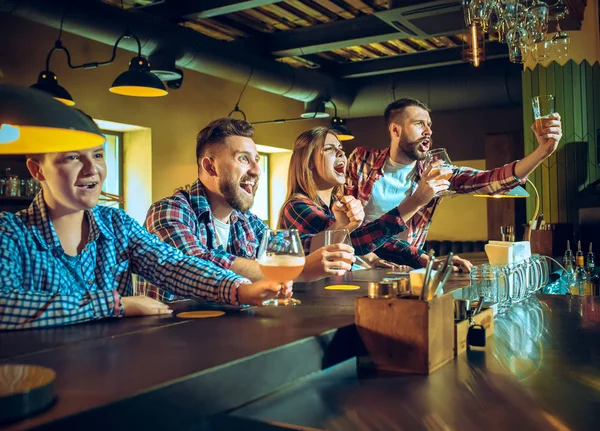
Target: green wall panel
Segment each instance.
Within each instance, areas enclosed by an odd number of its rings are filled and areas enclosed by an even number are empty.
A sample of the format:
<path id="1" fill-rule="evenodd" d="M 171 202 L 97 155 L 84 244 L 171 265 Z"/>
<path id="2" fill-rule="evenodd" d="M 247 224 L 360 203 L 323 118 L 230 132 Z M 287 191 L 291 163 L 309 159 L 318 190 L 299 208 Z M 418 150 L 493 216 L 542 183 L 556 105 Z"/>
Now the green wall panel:
<path id="1" fill-rule="evenodd" d="M 560 113 L 563 124 L 563 137 L 556 152 L 549 158 L 529 177 L 540 193 L 540 212 L 552 223 L 577 221 L 577 192 L 600 178 L 600 168 L 597 162 L 596 130 L 600 128 L 600 64 L 596 62 L 593 66 L 586 62 L 578 64 L 571 60 L 563 66 L 554 62 L 545 67 L 539 65 L 533 70 L 523 70 L 523 103 L 525 140 L 524 144 L 525 154 L 531 153 L 538 145 L 530 128 L 533 118 L 531 100 L 534 96 L 552 93 L 555 97 L 555 110 Z M 535 203 L 534 199 L 528 199 L 527 206 L 528 220 L 533 214 Z M 533 195 L 533 191 L 528 184 L 528 191 Z"/>

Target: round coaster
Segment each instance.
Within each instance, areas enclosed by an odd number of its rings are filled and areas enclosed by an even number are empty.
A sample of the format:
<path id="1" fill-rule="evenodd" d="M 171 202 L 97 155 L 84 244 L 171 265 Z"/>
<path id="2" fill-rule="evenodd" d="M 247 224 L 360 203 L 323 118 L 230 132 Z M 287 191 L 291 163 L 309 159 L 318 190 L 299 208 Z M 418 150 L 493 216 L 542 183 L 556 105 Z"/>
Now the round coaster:
<path id="1" fill-rule="evenodd" d="M 224 311 L 214 310 L 199 310 L 201 311 L 196 311 L 182 312 L 177 314 L 176 317 L 193 319 L 206 318 L 219 317 L 226 314 Z"/>
<path id="2" fill-rule="evenodd" d="M 54 399 L 54 386 L 56 375 L 55 371 L 49 368 L 38 366 L 16 364 L 0 365 L 0 424 L 13 421 L 22 418 L 30 416 L 43 410 L 50 406 Z"/>
<path id="3" fill-rule="evenodd" d="M 360 289 L 360 286 L 356 285 L 332 285 L 324 287 L 327 290 L 356 290 Z"/>

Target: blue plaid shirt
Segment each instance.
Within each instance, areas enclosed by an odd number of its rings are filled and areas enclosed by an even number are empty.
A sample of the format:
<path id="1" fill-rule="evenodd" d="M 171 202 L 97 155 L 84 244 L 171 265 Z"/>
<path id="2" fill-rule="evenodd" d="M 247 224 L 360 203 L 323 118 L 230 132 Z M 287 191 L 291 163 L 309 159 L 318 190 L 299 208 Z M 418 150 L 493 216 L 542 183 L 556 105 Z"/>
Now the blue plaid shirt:
<path id="1" fill-rule="evenodd" d="M 267 227 L 264 222 L 255 215 L 249 212 L 232 211 L 229 222 L 231 227 L 229 241 L 224 245 L 218 245 L 210 204 L 206 198 L 203 186 L 199 179 L 191 185 L 189 191 L 179 190 L 174 195 L 155 202 L 150 208 L 147 214 L 145 225 L 149 232 L 155 234 L 162 240 L 187 254 L 206 259 L 225 269 L 230 269 L 236 258 L 256 259 L 261 241 Z M 310 249 L 310 243 L 313 235 L 302 235 L 303 246 L 306 254 Z M 164 298 L 151 287 L 147 287 L 149 296 Z M 175 299 L 172 294 L 165 292 L 164 299 Z"/>
<path id="2" fill-rule="evenodd" d="M 18 329 L 62 325 L 109 317 L 123 316 L 121 296 L 133 295 L 132 273 L 141 275 L 153 283 L 183 296 L 204 298 L 209 300 L 237 304 L 237 287 L 248 280 L 203 260 L 186 255 L 150 234 L 124 212 L 110 207 L 97 206 L 84 212 L 90 227 L 87 245 L 78 256 L 70 256 L 64 252 L 52 223 L 48 217 L 43 195 L 39 193 L 29 208 L 16 214 L 0 213 L 0 329 Z"/>

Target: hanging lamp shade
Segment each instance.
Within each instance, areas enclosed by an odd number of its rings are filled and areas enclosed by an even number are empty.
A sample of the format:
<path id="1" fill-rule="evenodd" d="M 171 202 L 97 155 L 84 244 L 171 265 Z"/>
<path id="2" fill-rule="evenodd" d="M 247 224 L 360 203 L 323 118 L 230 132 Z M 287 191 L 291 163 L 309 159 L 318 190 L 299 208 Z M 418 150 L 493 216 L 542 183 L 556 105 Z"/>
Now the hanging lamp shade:
<path id="1" fill-rule="evenodd" d="M 49 94 L 54 98 L 59 101 L 69 106 L 74 106 L 75 103 L 72 97 L 66 89 L 58 84 L 58 81 L 56 76 L 53 72 L 49 71 L 42 71 L 39 75 L 36 84 L 34 84 L 30 87 L 32 88 L 43 91 Z"/>
<path id="2" fill-rule="evenodd" d="M 73 151 L 96 147 L 103 144 L 105 139 L 95 123 L 77 110 L 55 100 L 44 92 L 34 89 L 19 87 L 0 83 L 0 154 L 29 154 Z"/>
<path id="3" fill-rule="evenodd" d="M 355 138 L 354 136 L 347 127 L 345 123 L 345 120 L 336 116 L 332 118 L 330 124 L 330 128 L 337 132 L 337 138 L 341 141 L 346 141 L 351 140 Z"/>
<path id="4" fill-rule="evenodd" d="M 113 93 L 127 96 L 140 97 L 158 97 L 167 95 L 168 93 L 162 81 L 155 75 L 151 73 L 148 61 L 144 58 L 139 56 L 134 58 L 130 61 L 128 71 L 124 72 L 115 79 L 109 91 Z"/>

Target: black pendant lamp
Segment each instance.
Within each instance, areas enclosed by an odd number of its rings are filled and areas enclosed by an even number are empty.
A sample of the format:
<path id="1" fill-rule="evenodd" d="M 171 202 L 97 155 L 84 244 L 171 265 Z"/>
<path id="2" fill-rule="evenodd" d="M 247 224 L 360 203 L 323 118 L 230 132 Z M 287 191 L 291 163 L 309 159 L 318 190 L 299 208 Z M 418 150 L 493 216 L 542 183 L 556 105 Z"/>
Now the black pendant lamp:
<path id="1" fill-rule="evenodd" d="M 337 116 L 337 107 L 334 102 L 330 100 L 334 107 L 334 116 L 330 122 L 330 128 L 336 131 L 337 138 L 341 141 L 345 141 L 352 140 L 355 138 L 346 125 L 346 121 L 342 118 Z"/>
<path id="2" fill-rule="evenodd" d="M 37 82 L 30 87 L 32 88 L 43 91 L 51 95 L 52 97 L 68 106 L 74 106 L 75 102 L 69 92 L 63 87 L 59 85 L 56 75 L 52 72 L 47 70 L 40 72 Z"/>
<path id="3" fill-rule="evenodd" d="M 150 65 L 147 59 L 142 56 L 140 39 L 128 30 L 123 35 L 118 38 L 115 44 L 113 52 L 113 59 L 118 45 L 123 38 L 134 38 L 137 44 L 138 50 L 138 55 L 130 60 L 128 70 L 117 77 L 108 91 L 113 93 L 127 96 L 140 97 L 159 97 L 167 95 L 168 93 L 164 85 L 160 79 L 150 71 Z"/>
<path id="4" fill-rule="evenodd" d="M 168 93 L 163 83 L 157 76 L 150 72 L 150 66 L 148 60 L 141 56 L 141 47 L 137 57 L 132 58 L 129 64 L 129 69 L 118 76 L 113 83 L 109 90 L 113 93 L 127 96 L 142 97 L 159 97 L 167 95 Z"/>
<path id="5" fill-rule="evenodd" d="M 68 106 L 55 100 L 46 93 L 35 89 L 0 84 L 0 154 L 29 154 L 74 151 L 97 147 L 104 143 L 105 138 L 94 122 L 76 109 Z"/>

